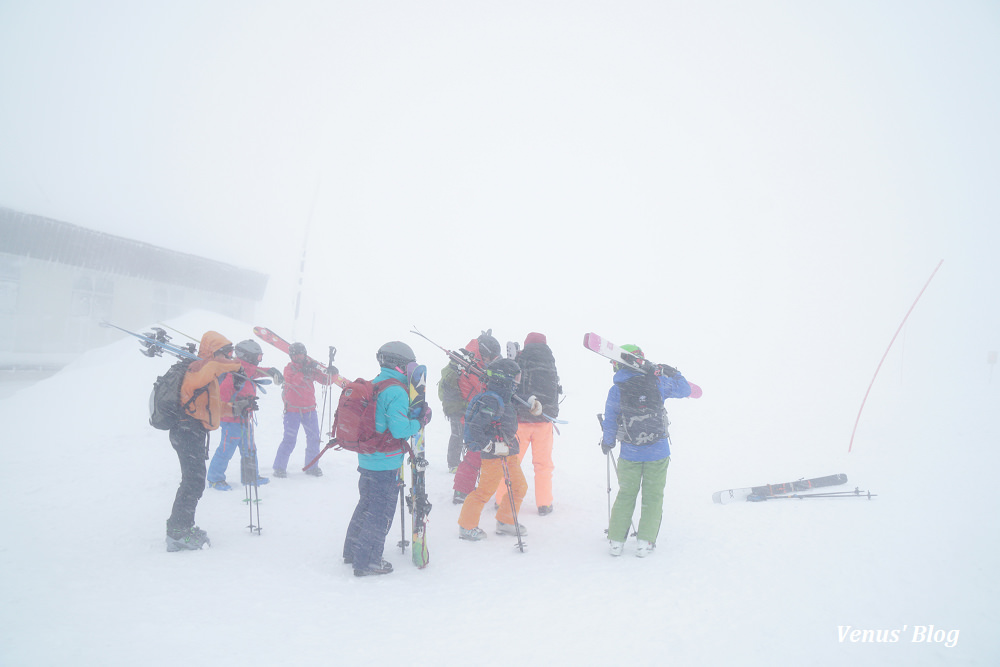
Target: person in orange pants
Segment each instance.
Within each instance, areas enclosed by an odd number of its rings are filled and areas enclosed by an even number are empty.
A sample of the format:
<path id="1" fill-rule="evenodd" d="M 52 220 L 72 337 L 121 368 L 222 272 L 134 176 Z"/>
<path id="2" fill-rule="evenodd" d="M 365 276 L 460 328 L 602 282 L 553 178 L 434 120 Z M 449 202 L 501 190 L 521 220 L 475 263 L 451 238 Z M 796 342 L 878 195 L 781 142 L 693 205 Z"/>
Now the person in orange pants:
<path id="1" fill-rule="evenodd" d="M 519 468 L 530 448 L 534 474 L 535 500 L 539 515 L 544 516 L 552 512 L 553 502 L 552 482 L 554 467 L 552 456 L 554 435 L 552 422 L 519 422 L 516 436 L 520 450 L 518 456 Z M 505 505 L 509 506 L 505 484 L 500 484 L 496 491 L 496 502 L 502 509 Z"/>
<path id="2" fill-rule="evenodd" d="M 527 407 L 519 405 L 517 438 L 520 444 L 519 460 L 523 461 L 530 446 L 534 473 L 535 500 L 539 515 L 544 516 L 553 512 L 553 499 L 552 482 L 554 468 L 553 459 L 553 425 L 542 413 L 534 414 Z M 522 377 L 519 389 L 519 394 L 532 396 L 540 402 L 546 415 L 554 417 L 559 413 L 559 397 L 562 391 L 554 357 L 543 333 L 532 332 L 526 336 L 523 349 L 518 352 L 516 358 Z M 507 502 L 505 486 L 501 485 L 497 492 L 497 503 L 502 507 Z"/>
<path id="3" fill-rule="evenodd" d="M 517 409 L 513 400 L 514 388 L 520 379 L 520 369 L 515 361 L 508 359 L 498 359 L 487 367 L 487 390 L 474 398 L 466 413 L 465 443 L 470 452 L 481 451 L 482 461 L 478 485 L 465 499 L 459 517 L 459 538 L 476 542 L 485 538 L 486 534 L 478 525 L 485 504 L 504 480 L 504 465 L 509 474 L 514 503 L 507 502 L 497 510 L 496 534 L 524 535 L 528 531 L 516 521 L 516 514 L 527 491 L 527 483 L 521 470 L 518 457 L 517 420 Z M 542 409 L 541 402 L 530 401 L 539 414 Z"/>
<path id="4" fill-rule="evenodd" d="M 500 457 L 484 453 L 481 465 L 479 482 L 475 490 L 468 495 L 461 509 L 458 522 L 462 530 L 459 535 L 464 539 L 481 539 L 486 535 L 478 526 L 483 508 L 498 488 L 503 488 L 506 496 L 506 484 L 504 478 L 503 463 L 506 459 L 515 505 L 518 510 L 529 488 L 516 454 Z M 506 498 L 496 513 L 497 527 L 497 534 L 515 534 L 514 527 L 515 520 L 510 502 Z M 527 534 L 523 524 L 519 529 L 522 535 Z M 482 533 L 482 537 L 475 538 L 476 531 Z"/>

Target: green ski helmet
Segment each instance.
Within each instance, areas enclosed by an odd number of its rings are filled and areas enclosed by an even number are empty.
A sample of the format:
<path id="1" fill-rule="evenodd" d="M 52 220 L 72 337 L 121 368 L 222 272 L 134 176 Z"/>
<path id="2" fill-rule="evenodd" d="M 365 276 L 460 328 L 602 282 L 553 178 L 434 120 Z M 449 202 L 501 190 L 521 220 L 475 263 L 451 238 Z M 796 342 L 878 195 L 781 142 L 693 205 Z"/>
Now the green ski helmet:
<path id="1" fill-rule="evenodd" d="M 644 353 L 639 346 L 632 344 L 626 344 L 621 346 L 621 349 L 641 359 L 645 359 Z M 615 361 L 611 361 L 611 363 L 615 372 L 627 367 L 620 362 Z"/>

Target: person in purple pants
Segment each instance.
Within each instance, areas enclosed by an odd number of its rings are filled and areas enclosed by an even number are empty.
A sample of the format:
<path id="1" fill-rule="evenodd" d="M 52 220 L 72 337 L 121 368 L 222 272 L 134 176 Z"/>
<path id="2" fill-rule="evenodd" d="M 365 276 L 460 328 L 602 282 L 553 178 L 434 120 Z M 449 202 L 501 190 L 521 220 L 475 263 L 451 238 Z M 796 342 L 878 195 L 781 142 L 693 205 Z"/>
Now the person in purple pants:
<path id="1" fill-rule="evenodd" d="M 309 359 L 304 344 L 296 342 L 289 346 L 291 361 L 284 370 L 284 382 L 282 396 L 284 404 L 284 433 L 273 464 L 273 475 L 278 478 L 287 478 L 287 466 L 290 456 L 296 445 L 298 431 L 301 425 L 306 435 L 305 465 L 313 460 L 319 453 L 320 437 L 317 413 L 314 383 L 330 385 L 337 370 L 330 368 L 331 373 Z M 319 466 L 314 464 L 306 470 L 306 474 L 318 477 L 324 474 Z"/>

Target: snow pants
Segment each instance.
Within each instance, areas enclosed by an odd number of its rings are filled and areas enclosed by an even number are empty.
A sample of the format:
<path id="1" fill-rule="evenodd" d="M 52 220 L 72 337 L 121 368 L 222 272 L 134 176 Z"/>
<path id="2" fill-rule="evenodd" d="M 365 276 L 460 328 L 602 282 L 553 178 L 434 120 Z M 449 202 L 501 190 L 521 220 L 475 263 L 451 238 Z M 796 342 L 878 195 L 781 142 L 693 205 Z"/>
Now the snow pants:
<path id="1" fill-rule="evenodd" d="M 355 569 L 365 569 L 371 564 L 379 565 L 383 557 L 385 541 L 393 522 L 400 485 L 399 470 L 373 471 L 359 467 L 359 502 L 355 509 L 349 525 L 343 550 L 343 557 L 352 561 Z"/>
<path id="2" fill-rule="evenodd" d="M 226 480 L 226 471 L 229 463 L 236 451 L 241 451 L 241 484 L 252 484 L 259 475 L 256 459 L 256 449 L 253 442 L 252 427 L 251 422 L 231 422 L 225 421 L 221 423 L 220 442 L 211 460 L 207 474 L 207 480 L 211 483 Z"/>
<path id="3" fill-rule="evenodd" d="M 669 456 L 656 461 L 638 462 L 629 461 L 622 458 L 618 460 L 618 475 L 619 491 L 612 509 L 609 527 L 609 538 L 613 541 L 626 542 L 638 495 L 642 495 L 639 524 L 637 530 L 637 538 L 655 543 L 657 538 L 662 518 L 664 493 L 667 471 L 670 460 Z"/>
<path id="4" fill-rule="evenodd" d="M 447 464 L 449 469 L 456 468 L 459 466 L 462 460 L 462 452 L 464 445 L 464 417 L 460 416 L 448 417 L 451 428 L 451 433 L 448 446 L 447 457 Z"/>
<path id="5" fill-rule="evenodd" d="M 505 485 L 503 461 L 506 460 L 509 472 L 515 506 L 519 511 L 521 503 L 527 492 L 527 483 L 516 454 L 502 458 L 483 458 L 478 486 L 467 496 L 462 506 L 458 522 L 461 527 L 470 530 L 478 526 L 483 508 L 497 490 L 498 486 Z M 497 520 L 507 524 L 513 524 L 514 520 L 511 505 L 509 500 L 499 505 L 496 516 Z"/>
<path id="6" fill-rule="evenodd" d="M 549 506 L 553 505 L 552 482 L 554 467 L 552 458 L 553 440 L 553 426 L 551 422 L 523 422 L 518 425 L 517 437 L 520 444 L 518 459 L 522 464 L 530 445 L 532 456 L 532 462 L 534 473 L 535 503 L 537 507 Z M 503 505 L 506 501 L 506 486 L 501 484 L 496 493 L 497 503 Z"/>
<path id="7" fill-rule="evenodd" d="M 185 420 L 169 431 L 169 441 L 178 455 L 181 471 L 181 480 L 175 496 L 171 514 L 167 521 L 167 529 L 185 530 L 195 525 L 195 511 L 205 488 L 206 466 L 205 462 L 208 457 L 208 433 L 199 422 Z"/>
<path id="8" fill-rule="evenodd" d="M 285 410 L 283 421 L 284 429 L 283 438 L 278 448 L 272 468 L 276 470 L 286 470 L 290 456 L 296 445 L 298 431 L 301 426 L 305 432 L 306 444 L 304 464 L 308 464 L 319 454 L 320 437 L 317 410 L 311 410 L 307 411 Z"/>
<path id="9" fill-rule="evenodd" d="M 454 490 L 464 494 L 470 494 L 476 487 L 477 479 L 480 473 L 481 459 L 481 454 L 477 451 L 467 451 L 465 456 L 458 467 L 453 485 Z"/>

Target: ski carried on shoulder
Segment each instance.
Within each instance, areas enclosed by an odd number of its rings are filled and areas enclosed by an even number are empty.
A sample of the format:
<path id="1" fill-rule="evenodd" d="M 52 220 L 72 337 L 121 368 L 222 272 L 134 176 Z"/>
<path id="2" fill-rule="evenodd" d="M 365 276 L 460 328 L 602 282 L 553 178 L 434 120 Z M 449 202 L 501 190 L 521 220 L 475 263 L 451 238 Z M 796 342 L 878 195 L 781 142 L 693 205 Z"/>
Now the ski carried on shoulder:
<path id="1" fill-rule="evenodd" d="M 263 340 L 285 353 L 288 354 L 290 344 L 280 336 L 269 329 L 257 326 L 253 330 L 254 334 Z M 337 373 L 332 373 L 331 376 L 334 384 L 344 389 L 349 383 L 347 379 Z M 321 369 L 324 373 L 328 372 L 329 367 L 324 365 L 307 355 L 307 363 L 317 368 Z M 335 353 L 336 348 L 332 348 L 333 352 L 331 354 Z"/>
<path id="2" fill-rule="evenodd" d="M 486 380 L 486 375 L 485 370 L 476 365 L 474 361 L 462 354 L 449 350 L 430 339 L 419 331 L 414 327 L 410 332 L 423 338 L 436 347 L 445 352 L 448 357 L 466 371 L 474 375 L 481 380 Z M 554 424 L 568 424 L 569 422 L 555 418 L 543 412 L 542 415 L 546 420 Z M 526 401 L 516 394 L 512 398 L 523 406 L 530 407 Z"/>
<path id="3" fill-rule="evenodd" d="M 627 351 L 595 333 L 586 333 L 583 343 L 586 348 L 604 357 L 640 372 L 661 375 L 667 372 L 677 372 L 674 368 L 661 364 L 656 364 L 635 355 Z M 690 398 L 700 398 L 703 394 L 701 387 L 692 382 L 688 381 L 691 388 Z"/>
<path id="4" fill-rule="evenodd" d="M 100 321 L 100 326 L 107 328 L 113 328 L 135 337 L 144 348 L 141 353 L 149 357 L 159 357 L 165 352 L 179 359 L 196 361 L 200 360 L 196 353 L 195 343 L 191 343 L 183 347 L 170 343 L 170 337 L 161 329 L 156 329 L 156 333 L 149 335 L 135 333 L 106 321 Z M 267 393 L 263 386 L 271 384 L 273 380 L 264 378 L 249 378 L 238 372 L 230 372 L 234 377 L 253 382 L 262 393 Z"/>
<path id="5" fill-rule="evenodd" d="M 841 485 L 847 482 L 847 474 L 837 474 L 818 478 L 802 479 L 787 483 L 728 489 L 713 493 L 713 502 L 723 504 L 752 500 L 758 501 L 817 488 Z"/>
<path id="6" fill-rule="evenodd" d="M 410 464 L 411 468 L 411 486 L 407 502 L 411 515 L 412 530 L 411 553 L 413 564 L 419 568 L 425 568 L 429 562 L 429 554 L 426 538 L 426 528 L 431 505 L 428 501 L 426 489 L 425 474 L 428 463 L 424 455 L 425 449 L 425 430 L 422 425 L 419 432 L 411 438 Z M 410 404 L 409 410 L 411 419 L 418 419 L 426 404 L 426 365 L 415 365 L 409 372 L 408 385 Z"/>

